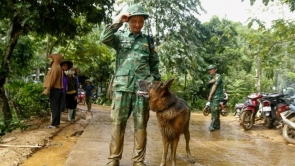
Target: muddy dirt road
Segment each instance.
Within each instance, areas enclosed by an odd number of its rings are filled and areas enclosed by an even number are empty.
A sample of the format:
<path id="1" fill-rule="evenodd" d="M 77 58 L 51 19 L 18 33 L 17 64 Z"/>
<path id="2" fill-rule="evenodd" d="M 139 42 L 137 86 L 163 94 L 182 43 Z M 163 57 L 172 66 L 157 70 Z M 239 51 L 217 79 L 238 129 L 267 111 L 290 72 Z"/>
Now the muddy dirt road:
<path id="1" fill-rule="evenodd" d="M 185 144 L 183 135 L 181 137 L 177 151 L 177 166 L 217 166 L 227 166 L 231 165 L 236 166 L 252 165 L 253 166 L 272 165 L 287 166 L 295 165 L 294 157 L 295 153 L 294 146 L 286 144 L 282 136 L 280 135 L 279 130 L 274 129 L 270 130 L 258 123 L 251 131 L 243 131 L 241 127 L 236 121 L 234 116 L 221 117 L 221 130 L 210 132 L 208 129 L 210 122 L 210 116 L 204 116 L 203 114 L 193 113 L 191 117 L 190 127 L 191 137 L 190 147 L 192 154 L 196 160 L 196 163 L 188 163 L 185 151 Z M 38 150 L 29 160 L 37 166 L 41 165 L 52 166 L 62 165 L 69 166 L 104 166 L 108 161 L 110 133 L 111 127 L 109 116 L 110 112 L 108 107 L 94 106 L 93 117 L 90 123 L 81 136 L 77 139 L 77 144 L 72 147 L 67 157 L 58 161 L 58 163 L 55 159 L 54 163 L 50 163 L 50 160 L 45 162 L 34 160 L 34 156 L 38 156 Z M 155 114 L 152 111 L 148 125 L 148 139 L 146 159 L 145 161 L 148 166 L 157 166 L 161 163 L 162 145 L 161 137 Z M 132 116 L 128 122 L 126 130 L 125 141 L 123 155 L 120 166 L 132 166 L 133 136 L 133 121 Z M 50 149 L 45 153 L 51 157 L 50 153 L 58 155 L 58 150 Z M 43 148 L 40 152 L 44 153 Z M 168 166 L 170 166 L 170 162 L 168 161 Z M 64 153 L 59 155 L 65 156 Z M 84 108 L 81 105 L 79 107 Z"/>
<path id="2" fill-rule="evenodd" d="M 17 166 L 15 165 L 33 166 L 104 166 L 108 161 L 111 125 L 110 120 L 110 107 L 106 107 L 94 105 L 93 112 L 93 116 L 80 112 L 77 113 L 81 115 L 81 119 L 72 124 L 67 123 L 63 124 L 59 131 L 53 130 L 49 130 L 44 128 L 48 122 L 39 122 L 42 124 L 39 128 L 29 131 L 21 132 L 19 131 L 8 134 L 7 137 L 2 138 L 2 143 L 6 144 L 23 145 L 39 145 L 43 148 L 0 147 L 0 166 Z M 221 117 L 221 130 L 210 132 L 208 129 L 210 122 L 210 116 L 205 116 L 199 113 L 192 113 L 190 124 L 191 139 L 190 146 L 192 154 L 196 160 L 196 163 L 189 163 L 186 158 L 184 136 L 181 137 L 177 151 L 177 166 L 234 166 L 288 166 L 294 165 L 295 145 L 287 144 L 277 129 L 270 130 L 258 122 L 250 131 L 244 131 L 232 115 Z M 148 127 L 148 138 L 146 160 L 147 166 L 157 166 L 161 163 L 162 147 L 161 135 L 160 133 L 155 113 L 151 112 Z M 133 127 L 132 116 L 127 123 L 123 156 L 120 166 L 132 166 L 133 136 Z M 76 131 L 85 131 L 79 136 L 70 136 Z M 83 110 L 85 106 L 77 106 Z M 171 166 L 168 161 L 167 166 Z"/>

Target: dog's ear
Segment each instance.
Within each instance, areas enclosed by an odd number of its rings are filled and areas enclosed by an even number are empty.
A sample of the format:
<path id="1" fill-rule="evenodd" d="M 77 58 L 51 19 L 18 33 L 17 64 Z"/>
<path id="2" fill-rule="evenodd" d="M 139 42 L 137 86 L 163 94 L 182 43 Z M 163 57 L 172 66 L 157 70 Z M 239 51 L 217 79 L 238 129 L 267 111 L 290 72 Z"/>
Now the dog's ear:
<path id="1" fill-rule="evenodd" d="M 173 78 L 169 80 L 164 83 L 163 87 L 168 88 L 169 88 L 174 80 Z"/>

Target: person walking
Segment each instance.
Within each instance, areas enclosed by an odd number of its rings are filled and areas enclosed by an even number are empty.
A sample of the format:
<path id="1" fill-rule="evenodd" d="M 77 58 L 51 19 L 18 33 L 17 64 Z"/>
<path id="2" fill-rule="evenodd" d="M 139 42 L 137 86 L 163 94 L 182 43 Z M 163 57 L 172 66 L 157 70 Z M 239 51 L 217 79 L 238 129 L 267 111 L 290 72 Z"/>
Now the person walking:
<path id="1" fill-rule="evenodd" d="M 143 7 L 137 4 L 135 4 L 128 7 L 127 12 L 120 15 L 118 20 L 116 20 L 105 28 L 101 36 L 101 41 L 105 44 L 115 49 L 117 53 L 116 56 L 116 61 L 114 77 L 112 84 L 112 108 L 110 117 L 112 124 L 112 129 L 110 145 L 110 152 L 108 166 L 118 166 L 119 162 L 122 157 L 125 131 L 127 121 L 132 112 L 133 113 L 134 123 L 134 147 L 132 156 L 133 164 L 135 166 L 145 166 L 144 159 L 145 159 L 147 139 L 147 133 L 146 129 L 149 116 L 149 112 L 148 99 L 141 96 L 136 95 L 138 88 L 136 85 L 137 80 L 141 79 L 152 82 L 154 80 L 161 81 L 161 76 L 158 69 L 159 63 L 158 55 L 152 46 L 153 46 L 149 36 L 142 33 L 141 31 L 144 25 L 146 19 L 150 16 L 145 12 Z M 129 24 L 129 30 L 123 31 L 117 31 L 124 23 Z"/>
<path id="2" fill-rule="evenodd" d="M 50 105 L 51 113 L 51 124 L 45 127 L 48 128 L 55 128 L 59 127 L 60 123 L 61 113 L 61 106 L 62 94 L 63 84 L 62 79 L 63 73 L 60 64 L 62 61 L 62 55 L 58 53 L 55 54 L 52 54 L 48 56 L 50 58 L 51 62 L 50 69 L 47 74 L 44 81 L 43 86 L 45 89 L 42 93 L 42 94 L 47 95 L 49 94 Z"/>
<path id="3" fill-rule="evenodd" d="M 210 131 L 219 130 L 220 130 L 220 114 L 221 108 L 220 103 L 222 99 L 223 101 L 223 86 L 222 77 L 221 75 L 216 73 L 217 71 L 217 67 L 214 65 L 209 65 L 208 68 L 208 70 L 210 74 L 210 78 L 207 84 L 208 84 L 210 91 L 208 99 L 209 103 L 210 101 L 211 117 L 211 123 L 209 129 Z"/>
<path id="4" fill-rule="evenodd" d="M 91 111 L 92 103 L 92 94 L 95 89 L 96 89 L 92 84 L 90 79 L 87 79 L 86 82 L 86 86 L 84 87 L 85 93 L 85 98 L 88 112 L 89 111 Z"/>
<path id="5" fill-rule="evenodd" d="M 76 112 L 78 103 L 78 96 L 79 98 L 78 92 L 79 86 L 80 84 L 78 75 L 79 71 L 79 70 L 76 66 L 74 69 L 74 67 L 70 70 L 74 71 L 74 77 L 76 78 L 77 84 L 77 88 L 78 86 L 77 91 L 77 97 L 74 99 L 76 99 L 74 109 L 73 110 L 72 119 L 75 119 Z"/>

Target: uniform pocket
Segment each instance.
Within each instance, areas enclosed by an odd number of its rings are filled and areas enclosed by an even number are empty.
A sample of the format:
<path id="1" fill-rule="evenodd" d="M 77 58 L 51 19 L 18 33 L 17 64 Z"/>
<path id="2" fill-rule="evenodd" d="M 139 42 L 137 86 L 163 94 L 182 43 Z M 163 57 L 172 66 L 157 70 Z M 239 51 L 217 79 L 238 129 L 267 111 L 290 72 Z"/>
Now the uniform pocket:
<path id="1" fill-rule="evenodd" d="M 119 48 L 120 58 L 124 59 L 124 57 L 125 59 L 127 55 L 132 49 L 131 43 L 121 43 Z"/>
<path id="2" fill-rule="evenodd" d="M 121 48 L 126 49 L 131 49 L 132 47 L 131 48 L 131 43 L 121 43 L 120 47 L 121 45 Z"/>
<path id="3" fill-rule="evenodd" d="M 114 81 L 113 86 L 115 89 L 119 87 L 124 88 L 128 88 L 126 89 L 130 88 L 132 81 L 133 76 L 131 75 L 130 77 L 129 70 L 118 70 L 116 73 L 116 75 Z"/>
<path id="4" fill-rule="evenodd" d="M 139 48 L 140 50 L 149 54 L 149 47 L 144 45 L 141 45 Z"/>

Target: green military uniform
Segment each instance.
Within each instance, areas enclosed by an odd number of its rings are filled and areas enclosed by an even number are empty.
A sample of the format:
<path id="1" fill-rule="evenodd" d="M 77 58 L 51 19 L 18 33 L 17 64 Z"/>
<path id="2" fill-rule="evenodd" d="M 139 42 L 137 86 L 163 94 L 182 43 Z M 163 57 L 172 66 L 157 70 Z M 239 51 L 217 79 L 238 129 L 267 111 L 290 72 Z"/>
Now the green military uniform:
<path id="1" fill-rule="evenodd" d="M 216 81 L 213 83 L 209 84 L 210 92 L 211 92 L 213 85 L 216 84 L 217 86 L 216 90 L 215 91 L 212 95 L 212 98 L 210 102 L 211 116 L 211 121 L 212 119 L 209 130 L 220 129 L 220 113 L 221 109 L 220 102 L 223 98 L 223 84 L 221 75 L 216 73 L 214 76 L 210 76 L 210 80 L 214 79 Z"/>
<path id="2" fill-rule="evenodd" d="M 130 31 L 117 31 L 123 25 L 119 21 L 106 27 L 101 36 L 101 41 L 105 44 L 115 49 L 116 51 L 116 65 L 115 76 L 112 85 L 113 94 L 112 99 L 111 113 L 112 129 L 112 137 L 110 145 L 110 154 L 109 158 L 112 162 L 115 160 L 120 160 L 122 156 L 125 129 L 128 118 L 133 112 L 134 122 L 134 147 L 132 160 L 136 163 L 140 163 L 144 161 L 146 149 L 146 129 L 149 116 L 148 100 L 146 98 L 136 95 L 138 88 L 136 85 L 137 80 L 140 79 L 151 81 L 156 80 L 160 81 L 161 77 L 158 69 L 159 63 L 158 55 L 155 51 L 150 49 L 147 36 L 141 32 L 138 34 L 134 34 Z M 116 162 L 116 165 L 120 162 Z M 147 18 L 146 14 L 144 17 Z"/>

